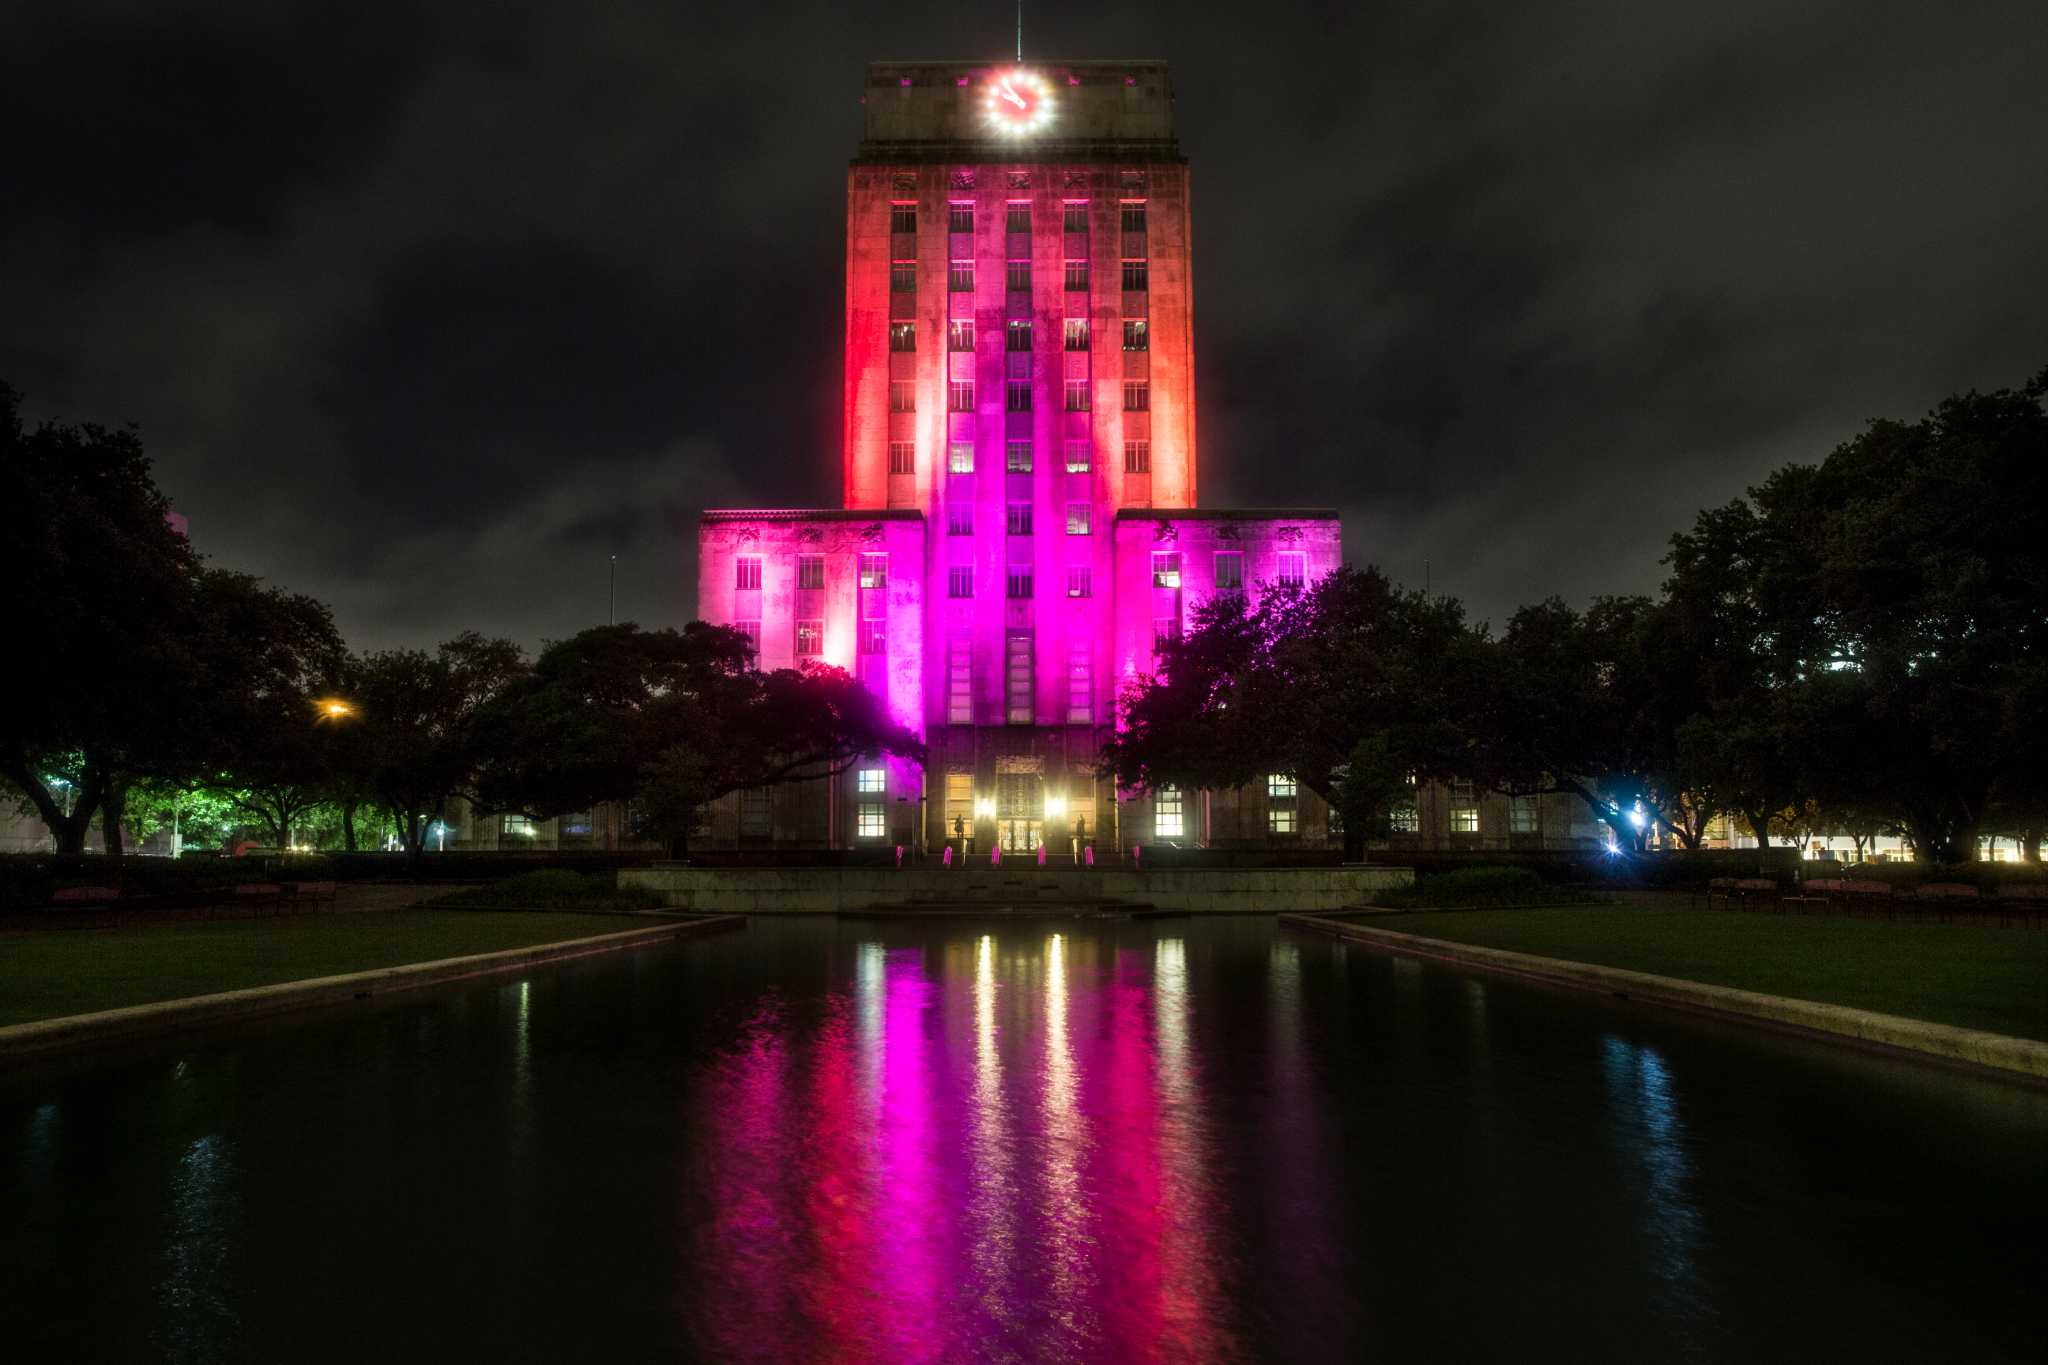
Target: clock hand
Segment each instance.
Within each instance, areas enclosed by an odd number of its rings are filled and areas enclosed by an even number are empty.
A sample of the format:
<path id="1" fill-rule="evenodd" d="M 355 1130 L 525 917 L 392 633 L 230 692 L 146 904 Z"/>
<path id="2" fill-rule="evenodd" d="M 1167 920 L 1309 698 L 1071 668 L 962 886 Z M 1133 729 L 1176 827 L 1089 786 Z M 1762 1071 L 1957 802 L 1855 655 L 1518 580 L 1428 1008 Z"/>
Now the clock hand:
<path id="1" fill-rule="evenodd" d="M 1005 98 L 1020 108 L 1025 108 L 1025 101 L 1011 87 L 1007 81 L 1001 85 L 999 93 Z"/>

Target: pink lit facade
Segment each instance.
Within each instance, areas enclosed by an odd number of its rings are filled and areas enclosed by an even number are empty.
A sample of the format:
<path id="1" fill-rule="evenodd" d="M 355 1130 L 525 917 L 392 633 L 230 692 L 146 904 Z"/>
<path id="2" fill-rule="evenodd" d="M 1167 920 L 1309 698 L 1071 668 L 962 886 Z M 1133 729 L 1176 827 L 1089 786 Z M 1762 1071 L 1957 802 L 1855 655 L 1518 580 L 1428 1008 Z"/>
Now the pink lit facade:
<path id="1" fill-rule="evenodd" d="M 713 813 L 713 843 L 847 846 L 878 842 L 1072 854 L 1142 843 L 1321 841 L 1327 832 L 1319 802 L 1282 795 L 1257 830 L 1217 827 L 1211 794 L 1115 794 L 1092 773 L 1121 682 L 1151 669 L 1154 639 L 1179 625 L 1203 595 L 1330 573 L 1342 559 L 1334 513 L 1198 510 L 1188 169 L 1174 138 L 1169 74 L 1162 63 L 882 63 L 867 68 L 865 139 L 848 172 L 842 508 L 825 511 L 711 511 L 700 527 L 699 615 L 753 632 L 766 668 L 817 660 L 855 671 L 928 743 L 925 770 L 860 767 L 833 786 L 734 797 Z"/>

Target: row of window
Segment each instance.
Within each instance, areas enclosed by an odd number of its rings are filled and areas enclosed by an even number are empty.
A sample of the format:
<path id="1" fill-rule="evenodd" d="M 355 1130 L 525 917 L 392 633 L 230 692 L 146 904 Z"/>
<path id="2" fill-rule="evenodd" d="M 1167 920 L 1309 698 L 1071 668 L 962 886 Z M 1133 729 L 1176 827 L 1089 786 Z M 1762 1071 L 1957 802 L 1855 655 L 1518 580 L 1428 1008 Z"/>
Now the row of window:
<path id="1" fill-rule="evenodd" d="M 1034 637 L 1029 631 L 1013 631 L 1005 636 L 1004 667 L 1005 719 L 1010 724 L 1034 724 Z M 962 631 L 949 636 L 947 655 L 947 724 L 972 724 L 973 654 L 970 637 Z M 1074 646 L 1068 653 L 1064 707 L 1065 721 L 1070 724 L 1092 724 L 1094 720 L 1092 674 L 1092 656 L 1087 646 Z"/>
<path id="2" fill-rule="evenodd" d="M 887 586 L 887 552 L 861 552 L 858 563 L 860 588 L 882 588 Z M 822 589 L 825 585 L 824 555 L 814 553 L 803 553 L 796 556 L 797 587 L 801 589 Z M 738 556 L 735 561 L 735 588 L 742 591 L 759 591 L 763 585 L 763 561 L 762 556 Z"/>
<path id="3" fill-rule="evenodd" d="M 1088 319 L 1064 320 L 1062 337 L 1064 350 L 1071 352 L 1087 352 L 1092 347 L 1092 329 Z M 1034 346 L 1034 323 L 1029 320 L 1010 320 L 1005 326 L 1005 346 L 1008 353 L 1031 352 Z M 1128 352 L 1149 351 L 1149 320 L 1125 318 L 1122 322 L 1122 349 Z M 889 351 L 896 353 L 914 353 L 917 349 L 917 324 L 908 320 L 889 324 Z M 974 352 L 976 331 L 973 321 L 950 321 L 948 325 L 948 348 L 952 353 Z"/>
<path id="4" fill-rule="evenodd" d="M 1028 439 L 1005 442 L 1005 470 L 1010 473 L 1032 473 L 1034 466 L 1034 446 Z M 1092 471 L 1092 446 L 1087 440 L 1065 443 L 1064 471 L 1070 474 L 1086 474 Z M 948 452 L 948 473 L 956 475 L 972 474 L 975 469 L 975 448 L 972 442 L 951 442 Z M 1126 473 L 1150 473 L 1150 441 L 1130 441 L 1124 446 L 1124 468 Z M 892 472 L 907 473 L 914 471 L 914 445 L 910 443 L 891 443 Z"/>
<path id="5" fill-rule="evenodd" d="M 1213 560 L 1213 580 L 1216 591 L 1241 591 L 1244 585 L 1242 551 L 1216 551 Z M 1154 588 L 1177 589 L 1182 588 L 1182 553 L 1175 550 L 1152 553 L 1152 580 Z M 1300 587 L 1306 582 L 1306 553 L 1297 551 L 1282 551 L 1276 556 L 1276 581 L 1283 586 Z"/>
<path id="6" fill-rule="evenodd" d="M 1033 231 L 1032 206 L 1029 201 L 1011 201 L 1005 204 L 1005 231 L 1012 234 L 1023 234 Z M 1147 230 L 1147 204 L 1143 201 L 1126 200 L 1120 203 L 1121 230 L 1126 234 L 1144 234 Z M 1062 230 L 1068 234 L 1087 233 L 1089 206 L 1086 200 L 1070 200 L 1062 203 Z M 972 203 L 954 202 L 947 206 L 948 232 L 955 234 L 972 233 L 975 229 L 976 206 Z M 911 234 L 917 231 L 917 204 L 897 201 L 890 206 L 890 227 L 893 234 Z"/>
<path id="7" fill-rule="evenodd" d="M 1063 410 L 1070 412 L 1092 411 L 1092 384 L 1086 380 L 1065 381 L 1063 392 Z M 952 381 L 947 384 L 948 410 L 952 412 L 972 412 L 976 410 L 976 385 L 971 381 Z M 1007 382 L 1005 390 L 1005 412 L 1028 412 L 1033 410 L 1033 382 L 1024 380 Z M 916 412 L 916 385 L 914 381 L 891 381 L 889 389 L 889 411 L 899 413 Z M 1123 410 L 1129 412 L 1149 411 L 1149 381 L 1125 381 L 1123 385 Z"/>
<path id="8" fill-rule="evenodd" d="M 1121 261 L 1121 288 L 1126 294 L 1149 291 L 1149 260 L 1136 259 Z M 976 287 L 976 263 L 971 260 L 953 260 L 948 264 L 948 291 L 952 293 L 973 293 Z M 917 262 L 910 260 L 894 260 L 889 268 L 891 293 L 914 294 L 917 288 Z M 1030 292 L 1033 288 L 1033 263 L 1028 260 L 1012 260 L 1005 263 L 1005 289 L 1010 292 Z M 1090 261 L 1066 260 L 1063 264 L 1063 289 L 1068 292 L 1086 293 L 1090 288 Z"/>

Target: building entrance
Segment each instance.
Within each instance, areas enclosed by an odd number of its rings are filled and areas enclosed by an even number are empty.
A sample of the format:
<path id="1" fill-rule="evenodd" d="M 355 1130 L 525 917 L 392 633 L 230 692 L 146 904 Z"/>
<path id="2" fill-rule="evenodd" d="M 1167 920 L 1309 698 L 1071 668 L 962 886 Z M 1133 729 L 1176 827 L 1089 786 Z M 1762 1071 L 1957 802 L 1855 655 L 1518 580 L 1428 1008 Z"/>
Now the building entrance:
<path id="1" fill-rule="evenodd" d="M 1044 782 L 1042 773 L 1008 771 L 997 774 L 996 840 L 1005 852 L 1032 852 L 1039 847 L 1043 838 Z"/>

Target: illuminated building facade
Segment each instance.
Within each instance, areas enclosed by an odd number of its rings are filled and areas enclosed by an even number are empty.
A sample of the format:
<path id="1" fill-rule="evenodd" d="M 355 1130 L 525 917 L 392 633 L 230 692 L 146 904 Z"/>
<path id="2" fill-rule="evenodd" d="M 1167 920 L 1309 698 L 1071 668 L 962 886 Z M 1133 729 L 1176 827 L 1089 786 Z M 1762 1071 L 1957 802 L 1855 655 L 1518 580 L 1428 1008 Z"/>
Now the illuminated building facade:
<path id="1" fill-rule="evenodd" d="M 1327 816 L 1307 792 L 1132 794 L 1122 805 L 1092 771 L 1123 680 L 1150 669 L 1157 638 L 1177 631 L 1203 596 L 1322 576 L 1341 562 L 1339 521 L 1331 511 L 1222 511 L 1198 508 L 1189 170 L 1175 140 L 1169 72 L 1162 62 L 917 63 L 871 64 L 864 98 L 865 136 L 847 174 L 843 507 L 826 511 L 707 511 L 700 527 L 699 616 L 748 630 L 765 668 L 825 662 L 856 672 L 929 746 L 925 766 L 877 762 L 815 792 L 742 794 L 712 812 L 713 844 L 971 843 L 1066 853 L 1082 844 L 1323 842 Z"/>

